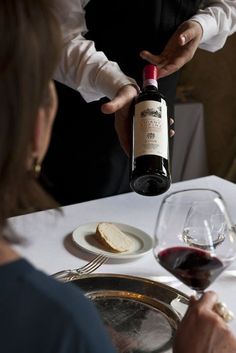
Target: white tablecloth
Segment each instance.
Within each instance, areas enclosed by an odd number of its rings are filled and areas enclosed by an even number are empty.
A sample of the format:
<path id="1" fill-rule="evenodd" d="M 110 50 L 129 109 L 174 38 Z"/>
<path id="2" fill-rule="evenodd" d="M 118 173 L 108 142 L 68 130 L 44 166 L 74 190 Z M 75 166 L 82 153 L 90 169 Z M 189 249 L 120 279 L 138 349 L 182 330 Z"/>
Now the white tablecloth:
<path id="1" fill-rule="evenodd" d="M 197 178 L 208 175 L 208 169 L 206 145 L 205 136 L 204 111 L 202 103 L 182 103 L 175 105 L 175 132 L 172 161 L 172 176 L 173 182 L 175 182 Z"/>
<path id="2" fill-rule="evenodd" d="M 85 251 L 81 250 L 72 243 L 71 236 L 72 231 L 79 225 L 89 222 L 111 221 L 125 223 L 139 228 L 145 231 L 151 235 L 153 234 L 157 213 L 162 197 L 143 197 L 134 193 L 120 195 L 92 201 L 70 206 L 64 207 L 62 213 L 53 211 L 45 211 L 15 218 L 11 220 L 12 227 L 22 236 L 25 241 L 15 247 L 28 259 L 36 266 L 49 274 L 56 272 L 63 269 L 75 268 L 84 264 L 94 256 Z M 134 260 L 130 261 L 111 260 L 98 269 L 97 272 L 104 273 L 118 273 L 135 275 L 160 280 L 174 286 L 187 293 L 192 293 L 189 289 L 176 280 L 155 261 L 151 250 L 146 255 Z M 215 176 L 210 176 L 202 178 L 173 184 L 170 191 L 192 187 L 206 187 L 218 190 L 224 197 L 229 207 L 233 221 L 236 222 L 236 185 Z M 230 269 L 220 276 L 211 287 L 218 292 L 221 300 L 225 301 L 232 310 L 236 313 L 236 264 L 233 264 Z M 236 318 L 231 325 L 236 335 Z"/>

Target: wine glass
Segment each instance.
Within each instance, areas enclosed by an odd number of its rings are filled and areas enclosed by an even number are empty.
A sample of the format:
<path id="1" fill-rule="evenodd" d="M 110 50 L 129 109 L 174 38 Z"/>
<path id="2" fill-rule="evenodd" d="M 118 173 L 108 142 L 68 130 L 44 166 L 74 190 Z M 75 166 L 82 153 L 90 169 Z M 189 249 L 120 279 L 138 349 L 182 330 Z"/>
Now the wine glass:
<path id="1" fill-rule="evenodd" d="M 189 189 L 175 192 L 167 195 L 163 200 L 159 211 L 155 228 L 154 247 L 154 255 L 159 264 L 171 273 L 187 286 L 196 291 L 196 297 L 199 298 L 207 287 L 234 261 L 236 254 L 236 232 L 225 203 L 221 195 L 216 191 L 208 189 Z"/>

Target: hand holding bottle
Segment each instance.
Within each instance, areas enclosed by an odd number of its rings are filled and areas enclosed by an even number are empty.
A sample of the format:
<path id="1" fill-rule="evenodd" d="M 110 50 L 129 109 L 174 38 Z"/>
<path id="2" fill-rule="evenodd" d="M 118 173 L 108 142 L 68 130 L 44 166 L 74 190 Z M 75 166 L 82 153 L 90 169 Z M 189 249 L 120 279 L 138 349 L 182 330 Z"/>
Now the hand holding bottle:
<path id="1" fill-rule="evenodd" d="M 151 63 L 158 66 L 159 70 L 159 78 L 167 76 L 177 71 L 192 59 L 200 43 L 202 37 L 203 31 L 201 26 L 197 21 L 188 20 L 190 21 L 183 22 L 169 40 L 163 51 L 160 55 L 155 55 L 145 50 L 140 53 L 141 58 Z"/>
<path id="2" fill-rule="evenodd" d="M 127 155 L 130 156 L 131 152 L 131 147 L 132 143 L 131 139 L 132 131 L 132 127 L 131 110 L 134 98 L 137 96 L 138 92 L 134 85 L 125 85 L 120 89 L 115 97 L 109 102 L 102 105 L 101 109 L 104 114 L 110 114 L 115 113 L 115 127 L 121 146 Z M 170 129 L 170 137 L 174 136 L 175 133 L 174 130 Z M 174 123 L 174 119 L 170 118 L 170 127 Z"/>
<path id="3" fill-rule="evenodd" d="M 115 127 L 121 146 L 126 153 L 130 156 L 131 146 L 131 135 L 132 123 L 130 111 L 132 106 L 133 100 L 137 95 L 138 93 L 137 89 L 132 85 L 124 85 L 118 92 L 114 99 L 107 103 L 103 104 L 101 108 L 103 113 L 108 114 L 115 113 Z"/>

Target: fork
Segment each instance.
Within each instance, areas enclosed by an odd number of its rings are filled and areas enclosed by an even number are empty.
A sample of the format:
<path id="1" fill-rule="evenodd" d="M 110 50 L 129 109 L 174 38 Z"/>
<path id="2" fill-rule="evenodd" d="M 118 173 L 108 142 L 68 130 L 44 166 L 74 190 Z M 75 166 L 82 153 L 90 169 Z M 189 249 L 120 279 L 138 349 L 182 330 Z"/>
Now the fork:
<path id="1" fill-rule="evenodd" d="M 92 260 L 83 266 L 78 268 L 74 269 L 63 270 L 53 274 L 52 277 L 56 279 L 60 280 L 64 282 L 68 282 L 73 280 L 78 279 L 82 276 L 89 274 L 93 272 L 108 260 L 108 257 L 104 255 L 101 254 L 97 256 Z"/>

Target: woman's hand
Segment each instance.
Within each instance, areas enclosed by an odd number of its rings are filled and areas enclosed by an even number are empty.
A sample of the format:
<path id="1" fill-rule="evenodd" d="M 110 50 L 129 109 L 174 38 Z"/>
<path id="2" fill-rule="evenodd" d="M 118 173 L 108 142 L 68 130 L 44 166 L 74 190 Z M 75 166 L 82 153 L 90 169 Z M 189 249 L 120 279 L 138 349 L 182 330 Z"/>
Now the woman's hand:
<path id="1" fill-rule="evenodd" d="M 231 353 L 236 352 L 236 339 L 225 322 L 214 310 L 214 306 L 217 301 L 217 294 L 209 291 L 204 294 L 198 302 L 195 298 L 191 298 L 189 307 L 177 331 L 173 347 L 173 353 Z"/>

